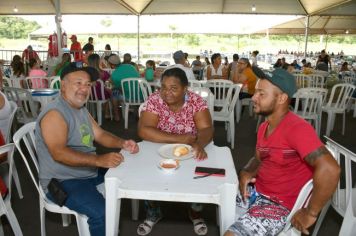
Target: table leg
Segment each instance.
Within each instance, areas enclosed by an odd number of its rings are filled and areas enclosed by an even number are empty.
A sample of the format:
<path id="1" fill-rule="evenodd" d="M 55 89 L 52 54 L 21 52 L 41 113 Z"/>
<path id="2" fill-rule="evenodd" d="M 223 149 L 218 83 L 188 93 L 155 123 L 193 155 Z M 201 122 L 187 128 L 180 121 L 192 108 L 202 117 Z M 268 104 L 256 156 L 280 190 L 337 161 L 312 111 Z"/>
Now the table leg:
<path id="1" fill-rule="evenodd" d="M 234 223 L 235 219 L 236 198 L 237 190 L 237 186 L 233 184 L 224 184 L 220 189 L 220 197 L 219 212 L 220 220 L 219 218 L 220 231 L 220 235 L 222 236 L 228 228 L 230 226 Z"/>
<path id="2" fill-rule="evenodd" d="M 139 200 L 137 199 L 133 199 L 131 200 L 132 208 L 132 219 L 134 220 L 138 220 L 139 210 Z"/>
<path id="3" fill-rule="evenodd" d="M 118 198 L 118 190 L 119 184 L 116 178 L 105 178 L 105 189 L 106 207 L 105 212 L 106 210 L 106 236 L 114 236 L 118 235 L 120 212 L 121 203 L 121 199 Z"/>

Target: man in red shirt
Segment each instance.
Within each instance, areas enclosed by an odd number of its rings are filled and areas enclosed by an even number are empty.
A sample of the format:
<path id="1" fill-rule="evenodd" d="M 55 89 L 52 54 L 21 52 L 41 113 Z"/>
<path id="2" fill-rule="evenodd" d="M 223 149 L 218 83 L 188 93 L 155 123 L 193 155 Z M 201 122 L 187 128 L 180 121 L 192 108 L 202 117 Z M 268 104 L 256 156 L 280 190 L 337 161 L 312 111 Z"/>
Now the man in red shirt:
<path id="1" fill-rule="evenodd" d="M 254 103 L 254 112 L 266 116 L 266 120 L 258 130 L 255 156 L 249 162 L 239 173 L 239 186 L 240 194 L 236 199 L 236 222 L 226 231 L 225 236 L 246 235 L 278 235 L 284 228 L 286 220 L 296 200 L 301 189 L 308 180 L 313 179 L 314 188 L 307 208 L 302 208 L 295 213 L 291 221 L 292 225 L 298 230 L 305 234 L 309 234 L 308 228 L 315 223 L 318 214 L 335 190 L 339 179 L 340 169 L 337 163 L 323 144 L 310 124 L 289 110 L 289 103 L 297 89 L 294 76 L 282 69 L 276 69 L 271 76 L 264 74 L 261 70 L 254 68 L 254 73 L 261 79 L 257 82 L 255 93 L 252 99 Z"/>
<path id="2" fill-rule="evenodd" d="M 73 53 L 74 60 L 75 62 L 82 61 L 82 51 L 81 44 L 77 41 L 77 37 L 76 35 L 72 35 L 70 38 L 72 42 L 70 49 L 71 53 L 72 55 Z"/>
<path id="3" fill-rule="evenodd" d="M 29 63 L 29 60 L 32 59 L 32 58 L 37 60 L 40 65 L 41 61 L 36 51 L 35 52 L 30 44 L 23 52 L 22 55 L 22 61 L 25 63 Z"/>
<path id="4" fill-rule="evenodd" d="M 22 55 L 22 61 L 25 65 L 25 69 L 26 75 L 28 74 L 29 70 L 29 63 L 30 59 L 34 59 L 39 63 L 37 64 L 41 64 L 41 61 L 36 51 L 35 52 L 30 44 L 23 52 Z"/>

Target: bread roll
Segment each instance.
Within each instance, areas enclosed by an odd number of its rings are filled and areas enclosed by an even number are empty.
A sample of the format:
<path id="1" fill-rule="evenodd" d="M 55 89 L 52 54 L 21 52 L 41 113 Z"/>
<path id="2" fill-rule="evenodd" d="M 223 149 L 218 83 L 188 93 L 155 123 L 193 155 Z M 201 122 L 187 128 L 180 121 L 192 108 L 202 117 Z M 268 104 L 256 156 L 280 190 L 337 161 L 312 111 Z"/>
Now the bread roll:
<path id="1" fill-rule="evenodd" d="M 177 157 L 180 157 L 185 155 L 189 153 L 189 149 L 185 146 L 178 146 L 174 147 L 173 151 L 173 155 Z"/>

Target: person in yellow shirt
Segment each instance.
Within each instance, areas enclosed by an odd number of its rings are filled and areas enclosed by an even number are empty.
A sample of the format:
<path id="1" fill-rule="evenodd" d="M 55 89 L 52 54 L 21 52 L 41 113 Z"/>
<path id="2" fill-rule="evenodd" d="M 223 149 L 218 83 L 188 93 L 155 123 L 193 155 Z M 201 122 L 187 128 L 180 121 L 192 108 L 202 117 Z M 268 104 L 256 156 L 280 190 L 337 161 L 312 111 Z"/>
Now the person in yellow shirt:
<path id="1" fill-rule="evenodd" d="M 235 83 L 239 83 L 243 84 L 243 86 L 241 90 L 239 95 L 239 99 L 250 98 L 252 97 L 255 91 L 255 87 L 257 79 L 257 78 L 253 71 L 250 63 L 248 59 L 246 58 L 240 58 L 238 61 L 237 65 L 237 69 L 235 71 L 233 78 L 233 82 Z"/>

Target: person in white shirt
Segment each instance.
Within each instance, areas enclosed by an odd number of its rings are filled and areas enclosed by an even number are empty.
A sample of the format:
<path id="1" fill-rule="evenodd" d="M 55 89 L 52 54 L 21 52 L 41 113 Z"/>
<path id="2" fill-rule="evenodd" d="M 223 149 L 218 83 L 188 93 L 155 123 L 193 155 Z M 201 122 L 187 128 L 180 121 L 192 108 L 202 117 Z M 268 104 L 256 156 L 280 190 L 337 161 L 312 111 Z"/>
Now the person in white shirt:
<path id="1" fill-rule="evenodd" d="M 250 59 L 251 60 L 250 62 L 252 66 L 258 66 L 257 61 L 257 55 L 260 53 L 258 52 L 260 51 L 256 50 L 252 52 Z"/>
<path id="2" fill-rule="evenodd" d="M 172 68 L 179 68 L 183 70 L 185 72 L 188 79 L 189 80 L 196 80 L 195 76 L 194 75 L 193 70 L 189 67 L 184 66 L 186 61 L 185 56 L 186 55 L 182 52 L 184 51 L 178 50 L 180 51 L 176 51 L 173 55 L 173 57 L 175 64 L 170 66 L 166 68 L 166 70 Z"/>

